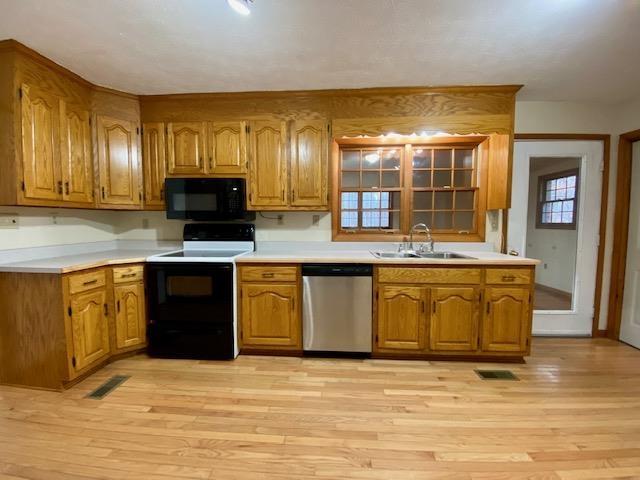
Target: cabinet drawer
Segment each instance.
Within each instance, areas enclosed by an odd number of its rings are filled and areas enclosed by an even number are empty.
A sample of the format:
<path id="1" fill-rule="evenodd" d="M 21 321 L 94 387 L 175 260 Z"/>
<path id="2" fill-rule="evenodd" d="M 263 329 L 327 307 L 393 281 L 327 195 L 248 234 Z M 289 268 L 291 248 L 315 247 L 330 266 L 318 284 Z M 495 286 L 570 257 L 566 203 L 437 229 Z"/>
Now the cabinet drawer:
<path id="1" fill-rule="evenodd" d="M 378 281 L 390 283 L 412 283 L 449 284 L 479 284 L 481 277 L 481 270 L 473 268 L 405 268 L 383 267 L 378 269 Z"/>
<path id="2" fill-rule="evenodd" d="M 143 266 L 139 265 L 134 265 L 136 266 L 120 267 L 113 268 L 113 281 L 117 284 L 143 280 L 144 276 L 143 270 Z"/>
<path id="3" fill-rule="evenodd" d="M 293 266 L 273 266 L 275 267 L 265 266 L 256 267 L 250 266 L 241 267 L 240 274 L 241 281 L 251 282 L 256 281 L 264 282 L 265 281 L 295 282 L 297 279 L 297 267 Z"/>
<path id="4" fill-rule="evenodd" d="M 486 269 L 486 284 L 517 284 L 519 285 L 531 283 L 531 270 L 527 269 Z"/>
<path id="5" fill-rule="evenodd" d="M 86 291 L 106 285 L 106 278 L 104 269 L 85 273 L 74 274 L 69 277 L 69 293 L 74 294 Z"/>

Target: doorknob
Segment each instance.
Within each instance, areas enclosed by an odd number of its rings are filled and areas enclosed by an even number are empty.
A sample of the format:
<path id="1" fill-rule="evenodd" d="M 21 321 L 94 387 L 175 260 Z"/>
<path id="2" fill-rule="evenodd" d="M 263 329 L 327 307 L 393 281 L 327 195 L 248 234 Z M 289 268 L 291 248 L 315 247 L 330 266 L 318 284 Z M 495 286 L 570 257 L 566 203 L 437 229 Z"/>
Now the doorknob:
<path id="1" fill-rule="evenodd" d="M 508 251 L 508 255 L 515 256 L 519 256 L 519 252 L 516 250 L 512 249 Z"/>

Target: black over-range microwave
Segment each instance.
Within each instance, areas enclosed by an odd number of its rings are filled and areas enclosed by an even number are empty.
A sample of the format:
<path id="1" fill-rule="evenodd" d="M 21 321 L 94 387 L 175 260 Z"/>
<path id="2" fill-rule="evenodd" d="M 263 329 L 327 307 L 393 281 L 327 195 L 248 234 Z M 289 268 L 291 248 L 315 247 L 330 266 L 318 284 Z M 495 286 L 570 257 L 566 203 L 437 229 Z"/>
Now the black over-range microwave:
<path id="1" fill-rule="evenodd" d="M 166 204 L 166 216 L 170 219 L 179 219 L 217 221 L 248 220 L 255 218 L 255 213 L 246 211 L 246 186 L 245 179 L 239 178 L 167 178 L 165 182 Z"/>

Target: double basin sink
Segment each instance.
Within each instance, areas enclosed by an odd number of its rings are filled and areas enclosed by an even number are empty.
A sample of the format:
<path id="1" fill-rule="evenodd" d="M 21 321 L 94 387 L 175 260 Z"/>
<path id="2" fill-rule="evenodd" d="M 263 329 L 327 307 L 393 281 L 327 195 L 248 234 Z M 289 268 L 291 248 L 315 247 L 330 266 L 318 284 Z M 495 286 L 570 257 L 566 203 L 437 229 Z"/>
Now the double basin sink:
<path id="1" fill-rule="evenodd" d="M 376 251 L 371 252 L 376 258 L 387 259 L 412 259 L 416 258 L 431 259 L 475 259 L 472 257 L 452 252 L 443 251 L 437 252 L 412 252 L 408 251 L 402 252 Z"/>

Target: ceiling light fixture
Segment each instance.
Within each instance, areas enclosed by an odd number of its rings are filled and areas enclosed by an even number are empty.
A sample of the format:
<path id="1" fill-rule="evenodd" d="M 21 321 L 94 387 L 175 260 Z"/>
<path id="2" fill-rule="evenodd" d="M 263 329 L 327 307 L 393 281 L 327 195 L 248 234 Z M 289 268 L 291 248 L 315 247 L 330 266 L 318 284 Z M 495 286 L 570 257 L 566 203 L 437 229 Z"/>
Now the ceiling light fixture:
<path id="1" fill-rule="evenodd" d="M 251 13 L 250 7 L 254 0 L 227 0 L 228 5 L 235 11 L 240 14 L 245 16 Z"/>

